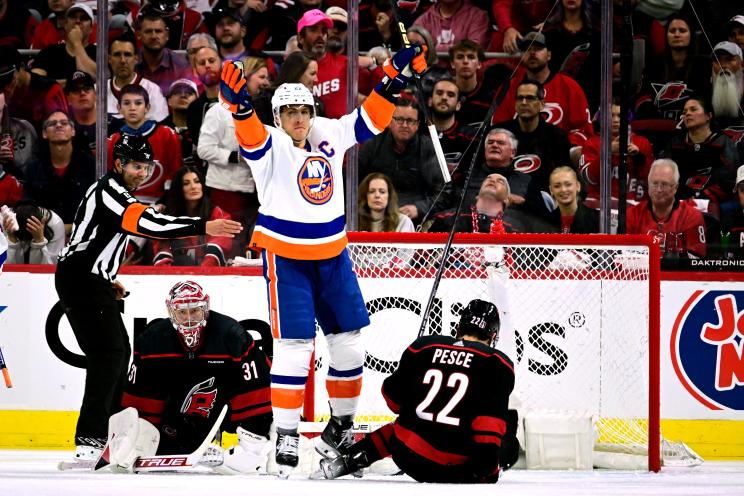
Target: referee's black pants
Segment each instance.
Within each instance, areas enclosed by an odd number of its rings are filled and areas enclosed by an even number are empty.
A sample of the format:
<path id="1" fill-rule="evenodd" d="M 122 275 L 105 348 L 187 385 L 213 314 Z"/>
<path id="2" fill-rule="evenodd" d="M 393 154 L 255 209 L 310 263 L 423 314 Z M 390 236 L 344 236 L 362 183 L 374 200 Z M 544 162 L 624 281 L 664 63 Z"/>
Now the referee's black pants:
<path id="1" fill-rule="evenodd" d="M 55 277 L 55 286 L 62 305 L 77 341 L 86 358 L 86 378 L 83 398 L 76 430 L 76 445 L 93 445 L 107 438 L 109 416 L 121 410 L 121 402 L 131 351 L 128 335 L 123 323 L 111 283 L 103 279 L 68 266 L 64 262 L 58 265 Z"/>

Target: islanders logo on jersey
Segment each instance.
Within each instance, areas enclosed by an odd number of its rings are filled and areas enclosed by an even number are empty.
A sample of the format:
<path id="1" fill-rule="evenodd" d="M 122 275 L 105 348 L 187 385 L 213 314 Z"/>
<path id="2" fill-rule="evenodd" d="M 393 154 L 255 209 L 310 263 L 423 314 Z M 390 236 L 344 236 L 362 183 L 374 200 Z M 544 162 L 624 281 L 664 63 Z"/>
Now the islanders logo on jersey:
<path id="1" fill-rule="evenodd" d="M 676 375 L 688 392 L 701 403 L 712 410 L 744 410 L 744 291 L 710 291 L 698 290 L 693 293 L 683 306 L 675 320 L 671 335 L 670 348 L 673 367 Z"/>
<path id="2" fill-rule="evenodd" d="M 312 204 L 317 205 L 324 204 L 330 200 L 333 194 L 334 188 L 334 181 L 331 164 L 328 160 L 320 156 L 314 156 L 306 159 L 299 171 L 297 178 L 298 187 L 303 198 Z"/>

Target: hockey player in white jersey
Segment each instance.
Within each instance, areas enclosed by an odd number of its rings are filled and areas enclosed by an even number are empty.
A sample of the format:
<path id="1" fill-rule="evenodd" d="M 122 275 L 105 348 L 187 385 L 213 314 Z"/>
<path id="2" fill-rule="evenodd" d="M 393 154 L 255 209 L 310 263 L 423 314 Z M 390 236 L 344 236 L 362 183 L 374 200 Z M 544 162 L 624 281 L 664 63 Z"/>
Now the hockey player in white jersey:
<path id="1" fill-rule="evenodd" d="M 271 329 L 275 341 L 271 377 L 271 400 L 277 435 L 276 460 L 281 476 L 285 478 L 298 463 L 298 428 L 313 347 L 316 319 L 327 339 L 330 356 L 329 370 L 326 384 L 332 416 L 321 437 L 317 450 L 325 457 L 336 457 L 353 443 L 351 430 L 361 388 L 364 358 L 360 330 L 369 324 L 369 318 L 346 248 L 344 188 L 342 178 L 343 157 L 347 149 L 382 132 L 391 120 L 395 99 L 413 73 L 426 71 L 425 50 L 417 45 L 400 51 L 382 67 L 386 75 L 360 107 L 339 119 L 315 117 L 313 95 L 302 84 L 282 84 L 271 99 L 276 128 L 264 126 L 254 112 L 241 64 L 225 61 L 220 84 L 220 104 L 232 113 L 241 154 L 251 168 L 261 205 L 251 243 L 252 248 L 262 250 L 264 276 L 267 283 Z"/>

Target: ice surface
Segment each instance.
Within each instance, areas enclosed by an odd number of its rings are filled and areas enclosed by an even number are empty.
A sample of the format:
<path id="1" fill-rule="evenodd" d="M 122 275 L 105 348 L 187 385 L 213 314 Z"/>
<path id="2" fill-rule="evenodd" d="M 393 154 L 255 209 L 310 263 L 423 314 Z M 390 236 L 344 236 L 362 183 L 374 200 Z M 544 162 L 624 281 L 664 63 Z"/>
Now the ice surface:
<path id="1" fill-rule="evenodd" d="M 469 486 L 465 489 L 444 484 L 419 484 L 404 476 L 366 476 L 362 479 L 311 480 L 298 476 L 283 481 L 267 475 L 252 476 L 125 474 L 104 474 L 74 471 L 59 472 L 56 465 L 62 459 L 71 459 L 73 452 L 57 451 L 0 451 L 0 486 L 5 496 L 44 495 L 67 496 L 107 495 L 123 495 L 127 496 L 209 494 L 232 496 L 247 494 L 271 496 L 394 496 L 401 494 L 408 496 L 457 496 L 456 491 L 467 491 L 467 496 L 485 494 L 492 496 L 516 495 L 525 496 L 544 495 L 557 496 L 589 495 L 610 496 L 685 495 L 704 496 L 744 494 L 744 462 L 706 462 L 702 466 L 691 468 L 667 468 L 658 474 L 642 472 L 592 471 L 588 472 L 515 470 L 505 473 L 497 485 Z"/>

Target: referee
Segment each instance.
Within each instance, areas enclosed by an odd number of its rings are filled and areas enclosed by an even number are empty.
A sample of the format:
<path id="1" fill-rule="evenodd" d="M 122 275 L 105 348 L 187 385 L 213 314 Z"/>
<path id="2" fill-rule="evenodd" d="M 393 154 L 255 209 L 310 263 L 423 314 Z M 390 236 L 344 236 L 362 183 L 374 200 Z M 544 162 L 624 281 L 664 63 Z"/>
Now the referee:
<path id="1" fill-rule="evenodd" d="M 143 137 L 125 135 L 116 144 L 113 152 L 114 168 L 88 189 L 76 212 L 70 241 L 60 254 L 55 277 L 56 290 L 77 341 L 86 358 L 86 383 L 75 436 L 76 451 L 75 460 L 80 466 L 93 465 L 106 442 L 109 416 L 119 410 L 131 351 L 127 332 L 120 316 L 117 301 L 126 295 L 123 286 L 115 280 L 126 246 L 129 234 L 151 238 L 174 238 L 204 235 L 233 237 L 243 229 L 238 222 L 222 219 L 208 221 L 194 217 L 175 217 L 160 214 L 135 199 L 130 193 L 148 179 L 154 168 L 152 147 Z"/>

